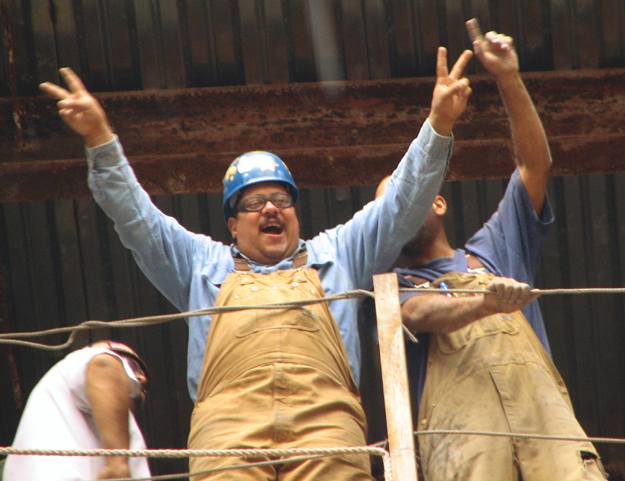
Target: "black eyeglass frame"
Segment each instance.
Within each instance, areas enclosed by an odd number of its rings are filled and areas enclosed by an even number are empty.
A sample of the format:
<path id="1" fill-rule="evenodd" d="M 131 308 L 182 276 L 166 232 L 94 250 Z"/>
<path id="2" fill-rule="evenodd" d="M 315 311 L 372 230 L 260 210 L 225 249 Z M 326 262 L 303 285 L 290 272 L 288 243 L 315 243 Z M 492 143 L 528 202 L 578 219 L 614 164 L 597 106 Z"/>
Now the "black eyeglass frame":
<path id="1" fill-rule="evenodd" d="M 271 201 L 273 205 L 280 209 L 283 209 L 291 207 L 294 205 L 293 198 L 291 195 L 285 192 L 278 192 L 268 197 L 261 195 L 253 195 L 240 200 L 237 207 L 237 212 L 258 212 L 262 210 L 265 206 L 268 201 Z M 245 206 L 245 203 L 249 200 L 253 199 L 261 199 L 264 201 L 261 206 L 257 209 L 250 209 Z M 280 201 L 276 205 L 276 200 L 280 197 L 284 197 L 287 201 L 287 205 L 277 205 L 281 203 Z"/>

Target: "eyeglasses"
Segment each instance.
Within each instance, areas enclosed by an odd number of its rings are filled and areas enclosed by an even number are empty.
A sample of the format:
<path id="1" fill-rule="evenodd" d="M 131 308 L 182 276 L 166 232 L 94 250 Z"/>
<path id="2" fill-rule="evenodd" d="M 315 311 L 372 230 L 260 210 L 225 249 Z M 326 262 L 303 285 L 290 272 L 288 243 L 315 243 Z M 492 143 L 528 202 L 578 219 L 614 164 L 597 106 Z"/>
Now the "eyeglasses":
<path id="1" fill-rule="evenodd" d="M 293 199 L 291 195 L 282 192 L 278 192 L 269 197 L 267 197 L 260 195 L 256 195 L 248 197 L 240 201 L 238 208 L 237 207 L 238 212 L 257 212 L 263 209 L 268 201 L 271 201 L 274 206 L 280 209 L 291 207 L 293 204 Z"/>

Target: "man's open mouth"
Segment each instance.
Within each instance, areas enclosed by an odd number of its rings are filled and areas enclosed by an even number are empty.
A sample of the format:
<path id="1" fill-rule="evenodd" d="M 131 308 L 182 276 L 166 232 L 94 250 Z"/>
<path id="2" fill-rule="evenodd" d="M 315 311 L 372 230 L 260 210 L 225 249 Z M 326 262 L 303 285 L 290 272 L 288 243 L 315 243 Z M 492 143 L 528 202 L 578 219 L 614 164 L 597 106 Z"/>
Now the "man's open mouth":
<path id="1" fill-rule="evenodd" d="M 262 224 L 261 223 L 260 229 L 262 233 L 277 235 L 281 234 L 284 230 L 284 223 L 277 219 L 269 219 Z"/>

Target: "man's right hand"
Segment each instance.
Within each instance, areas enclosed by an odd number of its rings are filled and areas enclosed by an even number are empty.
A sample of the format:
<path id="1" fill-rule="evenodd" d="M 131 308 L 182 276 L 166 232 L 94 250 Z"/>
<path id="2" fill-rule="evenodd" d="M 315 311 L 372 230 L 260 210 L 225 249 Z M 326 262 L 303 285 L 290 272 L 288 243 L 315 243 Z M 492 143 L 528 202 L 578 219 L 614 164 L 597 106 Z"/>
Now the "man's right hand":
<path id="1" fill-rule="evenodd" d="M 472 56 L 471 50 L 465 50 L 458 59 L 450 72 L 448 72 L 447 57 L 447 50 L 443 47 L 439 47 L 438 51 L 436 72 L 437 78 L 433 94 L 431 109 L 428 119 L 433 129 L 440 135 L 449 136 L 456 120 L 464 111 L 471 92 L 468 79 L 460 77 Z"/>
<path id="2" fill-rule="evenodd" d="M 532 293 L 529 285 L 525 283 L 519 282 L 511 278 L 499 277 L 494 277 L 484 290 L 493 292 L 495 294 L 484 294 L 484 304 L 487 310 L 492 314 L 499 313 L 511 313 L 516 311 L 522 309 L 530 303 L 538 298 L 540 294 Z"/>
<path id="3" fill-rule="evenodd" d="M 62 68 L 60 73 L 68 87 L 69 91 L 50 82 L 40 83 L 40 89 L 51 97 L 60 100 L 57 104 L 61 118 L 76 132 L 84 137 L 85 143 L 90 147 L 94 147 L 112 140 L 113 132 L 105 113 L 98 101 L 89 93 L 80 79 L 70 68 Z"/>

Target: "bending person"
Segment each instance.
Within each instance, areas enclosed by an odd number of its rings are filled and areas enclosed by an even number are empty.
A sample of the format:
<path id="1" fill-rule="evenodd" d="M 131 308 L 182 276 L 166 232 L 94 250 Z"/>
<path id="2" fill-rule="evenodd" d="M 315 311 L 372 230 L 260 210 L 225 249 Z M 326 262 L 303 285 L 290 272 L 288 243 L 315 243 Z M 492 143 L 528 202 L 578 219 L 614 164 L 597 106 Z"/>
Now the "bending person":
<path id="1" fill-rule="evenodd" d="M 71 353 L 52 367 L 36 385 L 30 395 L 20 420 L 12 447 L 24 449 L 64 450 L 117 449 L 146 449 L 145 442 L 133 414 L 145 402 L 145 387 L 147 383 L 147 369 L 137 354 L 128 346 L 111 341 L 102 341 Z M 8 455 L 2 481 L 66 481 L 125 478 L 143 478 L 151 476 L 147 458 L 118 456 L 76 456 Z"/>

